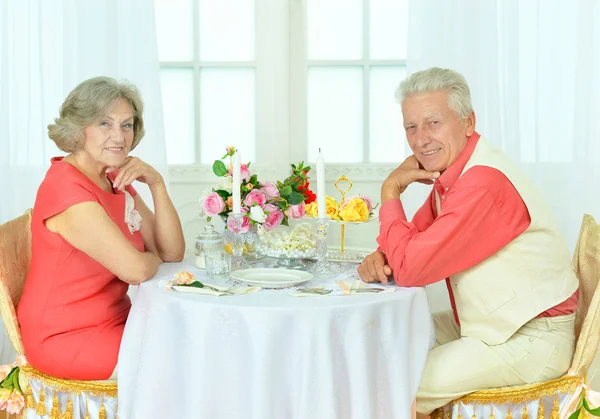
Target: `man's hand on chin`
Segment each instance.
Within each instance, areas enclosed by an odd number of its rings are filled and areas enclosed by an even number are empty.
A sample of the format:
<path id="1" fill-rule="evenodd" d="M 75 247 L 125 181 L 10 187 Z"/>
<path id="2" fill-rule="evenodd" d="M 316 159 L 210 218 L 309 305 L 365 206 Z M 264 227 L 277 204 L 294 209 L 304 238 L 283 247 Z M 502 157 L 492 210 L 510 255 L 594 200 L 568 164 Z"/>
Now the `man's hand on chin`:
<path id="1" fill-rule="evenodd" d="M 405 191 L 409 184 L 416 182 L 428 184 L 432 184 L 434 180 L 440 176 L 440 172 L 431 172 L 421 169 L 417 158 L 413 155 L 411 155 L 388 176 L 382 185 L 381 194 L 381 202 L 382 206 L 387 200 L 396 199 Z"/>
<path id="2" fill-rule="evenodd" d="M 387 265 L 387 261 L 384 253 L 378 250 L 367 256 L 359 266 L 357 270 L 363 282 L 369 283 L 378 282 L 385 284 L 387 284 L 389 279 L 393 281 L 391 268 Z"/>

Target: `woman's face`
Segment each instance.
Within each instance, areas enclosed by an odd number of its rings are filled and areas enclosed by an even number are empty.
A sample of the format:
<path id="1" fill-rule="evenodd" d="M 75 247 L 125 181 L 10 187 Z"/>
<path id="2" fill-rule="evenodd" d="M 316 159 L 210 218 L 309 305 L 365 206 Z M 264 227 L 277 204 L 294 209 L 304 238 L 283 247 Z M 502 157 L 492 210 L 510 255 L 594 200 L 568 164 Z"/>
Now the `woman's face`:
<path id="1" fill-rule="evenodd" d="M 93 162 L 103 167 L 116 168 L 120 167 L 130 151 L 134 137 L 134 125 L 133 109 L 127 100 L 120 98 L 115 101 L 110 109 L 104 117 L 84 129 L 84 146 L 80 153 L 86 154 L 89 161 Z"/>

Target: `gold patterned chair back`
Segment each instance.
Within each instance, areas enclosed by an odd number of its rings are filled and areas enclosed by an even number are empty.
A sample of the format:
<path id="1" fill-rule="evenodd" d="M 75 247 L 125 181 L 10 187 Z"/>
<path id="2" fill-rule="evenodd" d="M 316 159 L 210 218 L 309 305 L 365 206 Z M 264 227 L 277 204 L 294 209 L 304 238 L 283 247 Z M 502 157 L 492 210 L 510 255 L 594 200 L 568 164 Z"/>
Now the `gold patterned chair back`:
<path id="1" fill-rule="evenodd" d="M 14 348 L 18 355 L 24 355 L 24 349 L 21 337 L 20 329 L 16 314 L 16 309 L 21 298 L 31 259 L 31 210 L 27 210 L 23 215 L 0 225 L 0 312 L 8 335 Z"/>
<path id="2" fill-rule="evenodd" d="M 575 328 L 577 342 L 572 365 L 572 369 L 581 377 L 585 377 L 598 348 L 600 341 L 600 288 L 599 284 L 600 274 L 600 226 L 591 215 L 585 214 L 583 220 L 577 245 L 574 253 L 573 264 L 580 283 L 579 294 L 579 305 Z"/>
<path id="3" fill-rule="evenodd" d="M 570 373 L 560 378 L 546 382 L 519 386 L 489 389 L 475 392 L 462 397 L 437 410 L 430 416 L 434 419 L 450 419 L 466 418 L 465 413 L 469 414 L 468 418 L 529 418 L 536 417 L 540 419 L 547 418 L 555 419 L 572 413 L 571 397 L 578 395 L 577 391 L 586 379 L 586 375 L 598 348 L 600 341 L 600 227 L 591 215 L 586 214 L 583 219 L 573 259 L 573 266 L 580 282 L 579 303 L 575 327 L 576 345 Z M 587 413 L 581 413 L 580 418 L 587 417 Z"/>

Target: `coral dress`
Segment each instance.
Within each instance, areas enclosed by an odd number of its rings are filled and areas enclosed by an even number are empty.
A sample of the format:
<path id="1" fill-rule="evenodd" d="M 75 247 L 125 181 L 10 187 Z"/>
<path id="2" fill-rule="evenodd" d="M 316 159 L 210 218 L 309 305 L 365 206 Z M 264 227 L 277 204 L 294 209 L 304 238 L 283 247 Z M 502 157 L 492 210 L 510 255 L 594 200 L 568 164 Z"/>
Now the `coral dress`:
<path id="1" fill-rule="evenodd" d="M 59 157 L 51 160 L 51 165 L 38 191 L 33 211 L 31 226 L 32 234 L 32 259 L 22 298 L 18 306 L 18 319 L 20 324 L 26 356 L 30 364 L 41 371 L 54 376 L 71 379 L 96 380 L 109 378 L 116 366 L 121 339 L 131 302 L 127 294 L 128 284 L 122 281 L 106 268 L 83 252 L 75 248 L 59 235 L 48 230 L 45 225 L 45 220 L 76 204 L 84 202 L 98 202 L 132 245 L 139 251 L 144 251 L 144 244 L 139 227 L 131 228 L 131 224 L 126 223 L 126 201 L 131 205 L 136 192 L 131 186 L 126 187 L 127 194 L 117 190 L 114 194 L 103 190 L 76 168 Z"/>

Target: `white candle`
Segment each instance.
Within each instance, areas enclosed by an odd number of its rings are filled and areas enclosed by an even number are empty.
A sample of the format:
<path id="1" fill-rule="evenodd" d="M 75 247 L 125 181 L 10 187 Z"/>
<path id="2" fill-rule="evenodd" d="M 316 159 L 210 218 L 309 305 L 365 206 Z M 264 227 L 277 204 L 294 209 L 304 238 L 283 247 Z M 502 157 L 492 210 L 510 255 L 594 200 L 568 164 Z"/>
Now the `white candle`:
<path id="1" fill-rule="evenodd" d="M 326 203 L 325 176 L 324 161 L 323 157 L 321 153 L 321 149 L 319 149 L 316 165 L 317 181 L 317 195 L 318 213 L 318 217 L 326 217 Z"/>
<path id="2" fill-rule="evenodd" d="M 241 214 L 241 160 L 239 151 L 236 150 L 233 157 L 232 176 L 233 176 L 232 183 L 232 192 L 233 214 Z"/>

